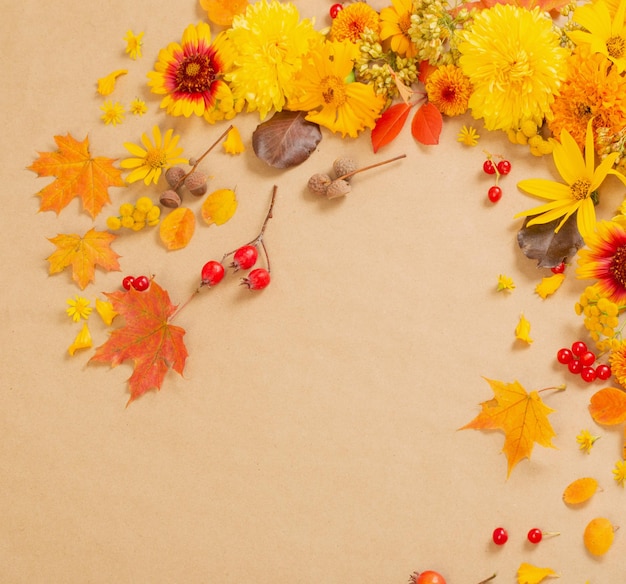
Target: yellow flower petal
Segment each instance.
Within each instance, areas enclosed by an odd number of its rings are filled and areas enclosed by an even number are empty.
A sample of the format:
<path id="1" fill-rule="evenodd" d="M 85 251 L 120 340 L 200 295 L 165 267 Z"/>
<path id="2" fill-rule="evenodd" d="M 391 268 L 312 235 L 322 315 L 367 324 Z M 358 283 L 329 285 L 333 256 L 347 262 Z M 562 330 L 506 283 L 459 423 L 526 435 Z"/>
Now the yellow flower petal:
<path id="1" fill-rule="evenodd" d="M 549 277 L 544 277 L 540 283 L 536 286 L 535 291 L 542 299 L 546 299 L 546 298 L 554 293 L 562 284 L 565 278 L 565 274 L 561 273 L 555 274 Z"/>
<path id="2" fill-rule="evenodd" d="M 517 573 L 517 580 L 518 584 L 538 584 L 548 577 L 556 575 L 555 571 L 549 568 L 541 568 L 524 562 L 520 566 Z"/>
<path id="3" fill-rule="evenodd" d="M 515 329 L 515 334 L 516 338 L 526 343 L 530 344 L 534 341 L 530 336 L 530 323 L 522 314 L 517 325 Z"/>
<path id="4" fill-rule="evenodd" d="M 113 308 L 112 302 L 96 299 L 95 303 L 97 312 L 107 326 L 110 326 L 113 320 L 118 314 Z"/>
<path id="5" fill-rule="evenodd" d="M 226 139 L 223 143 L 223 147 L 226 153 L 233 154 L 239 154 L 245 151 L 245 148 L 240 134 L 237 128 L 233 127 L 228 133 Z"/>
<path id="6" fill-rule="evenodd" d="M 98 79 L 97 86 L 97 92 L 104 96 L 110 95 L 113 91 L 115 87 L 116 80 L 119 76 L 127 74 L 129 72 L 125 69 L 119 69 L 121 70 L 116 70 L 102 78 Z"/>
<path id="7" fill-rule="evenodd" d="M 79 332 L 71 346 L 68 349 L 69 354 L 73 356 L 77 350 L 81 349 L 90 348 L 92 345 L 92 339 L 86 322 L 85 322 L 80 332 Z"/>

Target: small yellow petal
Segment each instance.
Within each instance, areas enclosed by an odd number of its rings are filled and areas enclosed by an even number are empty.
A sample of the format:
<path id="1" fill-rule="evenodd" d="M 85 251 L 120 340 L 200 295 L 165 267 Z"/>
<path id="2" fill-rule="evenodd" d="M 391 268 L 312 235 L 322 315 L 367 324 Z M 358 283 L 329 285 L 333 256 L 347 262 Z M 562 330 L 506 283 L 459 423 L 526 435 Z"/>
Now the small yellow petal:
<path id="1" fill-rule="evenodd" d="M 87 323 L 84 323 L 82 328 L 74 340 L 72 344 L 68 349 L 69 354 L 73 356 L 77 350 L 81 349 L 90 348 L 92 345 L 92 340 L 90 332 L 88 328 Z"/>
<path id="2" fill-rule="evenodd" d="M 233 126 L 229 132 L 224 142 L 223 143 L 223 147 L 226 153 L 236 155 L 234 154 L 239 154 L 245 151 L 245 148 L 239 132 L 237 128 Z"/>
<path id="3" fill-rule="evenodd" d="M 561 273 L 553 275 L 549 277 L 544 277 L 540 283 L 536 286 L 535 291 L 542 299 L 545 299 L 556 291 L 562 284 L 565 278 L 565 274 Z"/>
<path id="4" fill-rule="evenodd" d="M 521 313 L 520 318 L 515 330 L 515 334 L 516 338 L 526 343 L 530 344 L 534 341 L 530 336 L 530 322 Z"/>
<path id="5" fill-rule="evenodd" d="M 520 566 L 517 573 L 517 580 L 518 584 L 538 584 L 548 577 L 556 575 L 555 571 L 549 568 L 541 568 L 524 562 Z"/>
<path id="6" fill-rule="evenodd" d="M 113 92 L 117 78 L 128 73 L 127 69 L 119 69 L 121 70 L 116 70 L 102 78 L 98 79 L 97 86 L 97 92 L 104 96 L 110 95 Z"/>
<path id="7" fill-rule="evenodd" d="M 107 326 L 110 326 L 113 320 L 118 314 L 113 308 L 112 302 L 96 299 L 95 303 L 97 312 Z"/>

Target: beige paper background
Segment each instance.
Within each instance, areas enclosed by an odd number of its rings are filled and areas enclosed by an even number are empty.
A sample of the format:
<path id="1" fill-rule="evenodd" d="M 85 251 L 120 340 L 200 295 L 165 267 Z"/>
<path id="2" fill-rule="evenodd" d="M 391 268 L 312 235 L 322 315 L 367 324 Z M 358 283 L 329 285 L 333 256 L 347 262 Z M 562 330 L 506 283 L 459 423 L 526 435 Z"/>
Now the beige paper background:
<path id="1" fill-rule="evenodd" d="M 255 113 L 235 119 L 248 148 L 244 156 L 230 157 L 216 149 L 206 160 L 212 188 L 236 187 L 240 205 L 235 217 L 222 227 L 199 225 L 189 248 L 168 254 L 159 243 L 156 230 L 120 235 L 113 248 L 121 255 L 122 273 L 96 272 L 96 282 L 81 293 L 67 272 L 48 277 L 49 236 L 104 228 L 106 216 L 122 202 L 160 191 L 139 186 L 109 190 L 113 203 L 93 223 L 75 200 L 59 215 L 38 212 L 37 192 L 49 182 L 26 170 L 40 151 L 54 150 L 53 135 L 89 136 L 92 154 L 124 158 L 123 141 L 135 141 L 154 124 L 177 130 L 187 156 L 200 155 L 225 127 L 164 116 L 144 82 L 160 48 L 180 38 L 186 25 L 204 17 L 194 0 L 173 3 L 65 0 L 49 3 L 27 0 L 18 3 L 3 1 L 1 29 L 4 209 L 0 216 L 3 261 L 0 420 L 0 581 L 4 583 L 126 583 L 389 584 L 406 582 L 413 570 L 439 569 L 450 584 L 473 584 L 497 571 L 497 582 L 512 583 L 521 561 L 554 568 L 566 584 L 622 582 L 625 535 L 618 530 L 614 547 L 602 560 L 589 557 L 581 542 L 585 524 L 600 514 L 624 526 L 624 492 L 612 480 L 611 469 L 621 453 L 621 431 L 595 427 L 585 409 L 593 389 L 567 375 L 554 361 L 555 351 L 583 334 L 572 305 L 585 285 L 573 273 L 554 297 L 543 302 L 532 290 L 544 273 L 517 251 L 514 214 L 535 204 L 514 187 L 519 178 L 552 175 L 552 161 L 537 159 L 499 135 L 484 134 L 478 147 L 470 150 L 455 142 L 459 126 L 472 118 L 447 120 L 438 147 L 419 147 L 406 130 L 392 145 L 373 155 L 367 134 L 354 141 L 325 132 L 317 151 L 303 165 L 283 172 L 271 169 L 254 157 L 249 140 L 259 120 Z M 113 369 L 87 364 L 91 351 L 68 357 L 66 350 L 79 328 L 65 316 L 66 299 L 78 293 L 92 300 L 118 288 L 123 274 L 152 274 L 178 304 L 197 286 L 201 266 L 257 235 L 274 185 L 279 186 L 275 212 L 265 235 L 274 271 L 271 287 L 256 295 L 239 288 L 236 274 L 197 298 L 178 318 L 190 354 L 183 378 L 170 372 L 160 392 L 151 392 L 125 409 L 130 364 Z M 520 463 L 507 482 L 501 434 L 456 430 L 474 416 L 491 391 L 481 376 L 521 383 L 530 390 L 568 382 L 568 391 L 545 395 L 556 434 L 555 449 L 536 447 L 531 460 Z M 306 180 L 346 152 L 364 165 L 406 152 L 406 160 L 355 177 L 353 194 L 341 201 L 317 200 L 305 191 Z M 95 80 L 116 68 L 129 68 L 112 97 L 127 105 L 137 94 L 148 101 L 150 113 L 115 127 L 102 125 Z M 509 157 L 514 171 L 502 180 L 504 198 L 495 206 L 485 200 L 490 181 L 481 171 L 483 148 Z M 604 490 L 580 510 L 562 504 L 561 491 L 572 479 L 595 475 Z M 124 55 L 124 33 L 145 31 L 144 58 L 133 62 Z M 295 1 L 303 16 L 316 17 L 318 27 L 327 26 L 329 1 Z M 584 427 L 602 435 L 589 457 L 579 452 L 574 437 Z M 521 346 L 512 333 L 522 311 L 532 323 L 533 345 Z M 532 526 L 562 533 L 532 548 L 524 538 Z M 598 212 L 609 217 L 623 194 L 614 181 Z M 509 295 L 494 292 L 498 273 L 513 277 L 518 287 Z M 509 529 L 509 543 L 497 550 L 489 538 L 498 524 Z M 95 315 L 89 320 L 96 346 L 107 334 Z M 197 212 L 200 202 L 185 201 Z"/>

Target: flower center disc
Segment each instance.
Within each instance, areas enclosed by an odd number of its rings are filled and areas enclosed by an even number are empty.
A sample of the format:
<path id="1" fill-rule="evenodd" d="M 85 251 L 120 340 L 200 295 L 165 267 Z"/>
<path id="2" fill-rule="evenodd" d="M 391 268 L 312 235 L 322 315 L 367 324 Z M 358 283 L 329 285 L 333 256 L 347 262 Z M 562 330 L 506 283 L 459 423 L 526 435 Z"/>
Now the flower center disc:
<path id="1" fill-rule="evenodd" d="M 582 178 L 575 181 L 570 187 L 570 191 L 574 199 L 579 200 L 586 199 L 589 195 L 589 190 L 591 183 L 588 179 Z"/>
<path id="2" fill-rule="evenodd" d="M 148 152 L 145 159 L 147 164 L 152 168 L 160 168 L 164 166 L 166 162 L 166 158 L 165 153 L 157 149 L 153 149 Z"/>
<path id="3" fill-rule="evenodd" d="M 343 82 L 338 78 L 334 76 L 329 76 L 322 80 L 321 86 L 321 90 L 324 101 L 326 104 L 338 107 L 344 104 L 346 100 L 345 89 Z"/>
<path id="4" fill-rule="evenodd" d="M 608 55 L 617 60 L 618 59 L 625 55 L 624 54 L 626 46 L 625 45 L 625 40 L 619 36 L 615 36 L 608 39 L 606 43 Z"/>
<path id="5" fill-rule="evenodd" d="M 622 245 L 616 250 L 611 262 L 609 270 L 614 279 L 619 282 L 622 286 L 626 287 L 626 246 Z"/>
<path id="6" fill-rule="evenodd" d="M 184 59 L 178 68 L 176 75 L 176 87 L 178 91 L 189 93 L 201 93 L 209 90 L 215 78 L 215 72 L 210 57 L 206 55 L 192 55 Z"/>

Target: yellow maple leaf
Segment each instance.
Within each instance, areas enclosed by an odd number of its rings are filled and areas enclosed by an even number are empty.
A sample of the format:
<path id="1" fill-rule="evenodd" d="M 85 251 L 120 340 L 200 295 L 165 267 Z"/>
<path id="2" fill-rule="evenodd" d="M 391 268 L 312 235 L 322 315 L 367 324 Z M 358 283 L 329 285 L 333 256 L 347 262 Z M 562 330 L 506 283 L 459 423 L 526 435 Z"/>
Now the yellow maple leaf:
<path id="1" fill-rule="evenodd" d="M 541 568 L 525 562 L 520 565 L 517 574 L 517 580 L 518 584 L 538 584 L 548 577 L 558 577 L 553 569 L 549 568 Z"/>
<path id="2" fill-rule="evenodd" d="M 69 133 L 65 136 L 55 136 L 54 139 L 59 149 L 54 152 L 39 152 L 39 158 L 26 168 L 37 173 L 39 177 L 54 176 L 55 180 L 37 193 L 40 198 L 40 211 L 54 211 L 58 214 L 73 198 L 78 197 L 82 200 L 83 209 L 94 218 L 98 215 L 104 205 L 110 203 L 108 188 L 112 186 L 122 187 L 126 185 L 121 176 L 121 171 L 113 166 L 114 159 L 102 157 L 91 157 L 88 136 L 81 142 L 77 141 Z"/>
<path id="3" fill-rule="evenodd" d="M 168 250 L 176 250 L 186 247 L 191 239 L 195 231 L 195 217 L 193 213 L 190 209 L 183 207 L 178 207 L 168 214 L 161 222 L 159 232 L 161 240 Z"/>
<path id="4" fill-rule="evenodd" d="M 557 273 L 549 277 L 544 277 L 540 283 L 536 286 L 535 291 L 542 299 L 546 299 L 546 298 L 556 292 L 563 282 L 565 278 L 565 274 L 561 273 Z"/>
<path id="5" fill-rule="evenodd" d="M 460 429 L 502 430 L 506 436 L 502 452 L 506 455 L 508 463 L 507 478 L 518 462 L 525 458 L 530 458 L 535 442 L 545 447 L 553 447 L 552 438 L 556 435 L 548 419 L 548 415 L 555 411 L 543 403 L 537 391 L 526 392 L 523 386 L 518 382 L 509 383 L 485 378 L 491 387 L 495 397 L 481 404 L 482 408 L 477 417 Z"/>
<path id="6" fill-rule="evenodd" d="M 116 236 L 107 232 L 99 232 L 92 228 L 82 237 L 76 234 L 60 234 L 48 240 L 58 248 L 47 259 L 50 263 L 49 273 L 54 274 L 62 271 L 71 265 L 73 279 L 82 290 L 94 279 L 96 264 L 108 271 L 121 270 L 118 261 L 119 255 L 109 247 Z"/>
<path id="7" fill-rule="evenodd" d="M 230 189 L 219 189 L 207 196 L 201 207 L 201 214 L 205 222 L 208 224 L 222 225 L 232 218 L 237 208 L 238 204 L 235 192 Z"/>

